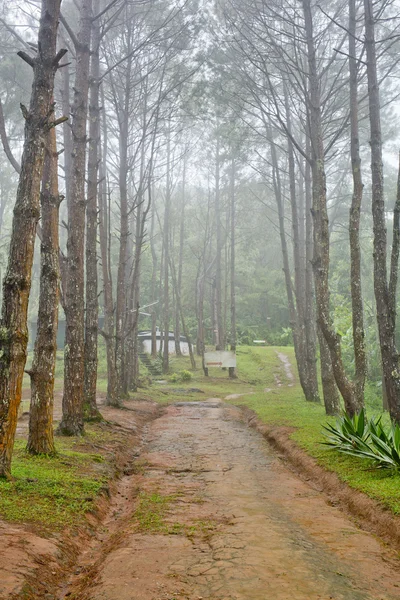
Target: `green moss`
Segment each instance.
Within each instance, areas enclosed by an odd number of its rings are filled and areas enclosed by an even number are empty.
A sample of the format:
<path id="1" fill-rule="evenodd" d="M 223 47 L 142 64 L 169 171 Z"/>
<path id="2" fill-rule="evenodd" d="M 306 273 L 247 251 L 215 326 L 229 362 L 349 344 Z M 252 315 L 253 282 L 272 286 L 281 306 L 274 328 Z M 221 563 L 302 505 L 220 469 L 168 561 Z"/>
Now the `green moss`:
<path id="1" fill-rule="evenodd" d="M 95 499 L 105 487 L 109 474 L 105 458 L 100 454 L 77 449 L 83 441 L 73 438 L 56 440 L 57 455 L 53 457 L 45 456 L 31 456 L 25 450 L 25 442 L 21 440 L 16 441 L 12 470 L 13 481 L 0 480 L 0 518 L 13 522 L 27 522 L 53 529 L 83 523 L 85 513 L 93 509 Z"/>

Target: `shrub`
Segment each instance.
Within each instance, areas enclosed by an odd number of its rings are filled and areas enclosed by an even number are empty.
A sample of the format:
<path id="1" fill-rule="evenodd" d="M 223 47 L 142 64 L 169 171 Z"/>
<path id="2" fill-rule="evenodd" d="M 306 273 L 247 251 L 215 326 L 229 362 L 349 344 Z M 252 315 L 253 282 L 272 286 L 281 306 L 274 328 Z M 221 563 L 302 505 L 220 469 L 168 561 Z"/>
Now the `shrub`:
<path id="1" fill-rule="evenodd" d="M 178 373 L 174 373 L 170 375 L 169 380 L 172 383 L 176 383 L 180 382 L 181 383 L 191 381 L 192 377 L 192 375 L 189 371 L 185 370 L 183 370 Z"/>
<path id="2" fill-rule="evenodd" d="M 182 370 L 180 373 L 180 380 L 183 382 L 187 382 L 191 381 L 192 377 L 192 374 L 187 370 Z"/>
<path id="3" fill-rule="evenodd" d="M 329 424 L 323 427 L 327 433 L 324 433 L 328 440 L 325 444 L 341 452 L 362 458 L 372 460 L 378 468 L 384 468 L 400 470 L 400 426 L 393 423 L 388 433 L 384 428 L 381 422 L 381 416 L 377 420 L 371 419 L 368 423 L 364 409 L 359 414 L 351 418 L 346 414 L 338 419 L 335 425 Z"/>

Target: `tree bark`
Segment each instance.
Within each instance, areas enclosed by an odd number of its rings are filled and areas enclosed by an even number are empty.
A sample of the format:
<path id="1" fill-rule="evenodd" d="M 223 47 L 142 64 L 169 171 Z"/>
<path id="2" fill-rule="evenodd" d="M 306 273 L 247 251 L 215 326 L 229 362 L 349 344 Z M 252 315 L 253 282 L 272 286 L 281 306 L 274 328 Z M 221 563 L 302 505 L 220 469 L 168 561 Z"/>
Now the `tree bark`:
<path id="1" fill-rule="evenodd" d="M 70 207 L 68 228 L 67 259 L 68 282 L 66 293 L 66 332 L 64 362 L 64 390 L 62 406 L 62 419 L 58 428 L 58 433 L 64 435 L 81 435 L 84 431 L 83 409 L 84 391 L 84 294 L 85 186 L 86 156 L 86 129 L 88 106 L 90 43 L 92 24 L 92 0 L 82 0 L 80 7 L 80 26 L 76 51 L 76 70 L 74 90 L 72 133 L 73 143 L 70 191 Z"/>
<path id="2" fill-rule="evenodd" d="M 128 147 L 129 125 L 129 114 L 131 99 L 131 81 L 132 57 L 130 57 L 127 62 L 124 85 L 123 107 L 119 107 L 120 113 L 119 120 L 119 180 L 120 202 L 120 238 L 117 280 L 116 305 L 116 327 L 115 350 L 118 379 L 118 393 L 121 398 L 124 394 L 125 354 L 126 326 L 126 304 L 128 252 L 129 224 L 128 195 L 127 185 L 128 169 Z M 130 52 L 130 44 L 131 38 L 128 33 L 128 46 L 127 51 Z"/>
<path id="3" fill-rule="evenodd" d="M 101 38 L 100 24 L 99 19 L 94 19 L 92 29 L 92 38 L 90 88 L 89 123 L 88 177 L 86 215 L 86 292 L 84 366 L 84 419 L 90 421 L 97 421 L 102 419 L 96 401 L 98 354 L 98 286 L 97 257 L 98 190 L 98 174 L 100 135 L 100 108 L 99 104 L 100 64 L 99 49 Z"/>
<path id="4" fill-rule="evenodd" d="M 216 234 L 216 266 L 214 307 L 215 305 L 215 340 L 216 350 L 224 350 L 224 335 L 222 313 L 222 243 L 221 220 L 220 182 L 220 142 L 219 133 L 217 133 L 216 142 L 215 173 L 215 212 Z"/>
<path id="5" fill-rule="evenodd" d="M 151 302 L 152 304 L 156 302 L 156 290 L 157 268 L 157 257 L 154 240 L 155 224 L 155 210 L 154 199 L 151 208 L 150 242 L 150 246 L 152 259 L 152 267 L 151 290 Z M 157 340 L 156 336 L 157 332 L 157 315 L 155 307 L 151 306 L 151 319 L 152 323 L 151 332 L 151 355 L 153 358 L 157 358 Z"/>
<path id="6" fill-rule="evenodd" d="M 186 165 L 187 159 L 186 154 L 183 160 L 182 191 L 182 196 L 180 216 L 179 246 L 178 266 L 177 283 L 177 289 L 176 294 L 181 298 L 183 265 L 183 257 L 185 233 L 185 215 L 186 193 Z M 177 307 L 175 319 L 175 350 L 177 356 L 182 356 L 180 341 L 180 317 L 179 310 Z"/>
<path id="7" fill-rule="evenodd" d="M 305 254 L 300 241 L 301 236 L 300 231 L 299 212 L 297 204 L 295 161 L 294 149 L 292 141 L 292 128 L 288 94 L 285 87 L 284 93 L 285 101 L 285 109 L 288 135 L 287 142 L 289 177 L 289 190 L 291 210 L 293 239 L 294 289 L 296 312 L 296 323 L 297 351 L 296 356 L 300 380 L 306 400 L 313 402 L 319 402 L 318 386 L 316 373 L 316 369 L 309 368 L 311 360 L 308 354 L 313 348 L 307 349 L 306 296 L 306 271 L 304 262 L 301 261 Z M 313 358 L 315 363 L 315 352 Z"/>
<path id="8" fill-rule="evenodd" d="M 100 202 L 100 217 L 99 226 L 100 240 L 101 260 L 103 283 L 104 305 L 104 330 L 103 335 L 106 347 L 107 371 L 107 389 L 106 404 L 110 406 L 120 407 L 120 401 L 118 395 L 118 381 L 115 358 L 115 333 L 114 314 L 113 293 L 111 271 L 109 246 L 111 243 L 109 232 L 110 225 L 109 218 L 109 209 L 107 198 L 106 162 L 107 154 L 107 131 L 105 115 L 103 110 L 103 154 L 100 166 L 101 193 Z"/>
<path id="9" fill-rule="evenodd" d="M 231 164 L 230 209 L 230 330 L 230 347 L 231 351 L 236 352 L 236 291 L 235 268 L 235 230 L 236 226 L 235 201 L 235 184 L 236 176 L 235 159 L 232 157 Z M 229 367 L 229 378 L 237 378 L 236 369 L 235 367 Z"/>
<path id="10" fill-rule="evenodd" d="M 305 289 L 306 300 L 305 313 L 306 347 L 308 370 L 310 382 L 310 388 L 315 391 L 313 393 L 314 401 L 318 402 L 319 398 L 317 364 L 317 338 L 315 312 L 314 287 L 312 263 L 313 255 L 313 231 L 312 208 L 311 173 L 310 163 L 307 159 L 305 162 L 304 175 L 305 201 L 305 242 L 306 246 L 305 251 L 306 256 Z M 332 403 L 339 404 L 339 398 L 337 388 L 334 379 L 332 368 L 331 367 L 329 372 L 322 373 L 322 388 L 325 406 L 329 406 Z M 306 144 L 306 155 L 310 156 L 310 141 L 307 135 Z M 329 373 L 333 381 L 329 383 Z"/>
<path id="11" fill-rule="evenodd" d="M 398 259 L 395 255 L 395 235 L 392 251 L 392 258 L 391 279 L 388 284 L 387 265 L 387 241 L 384 194 L 382 152 L 382 140 L 380 116 L 380 103 L 375 40 L 375 23 L 372 0 L 364 0 L 365 28 L 365 42 L 367 62 L 368 94 L 371 141 L 372 207 L 374 238 L 373 242 L 374 274 L 374 288 L 377 311 L 377 316 L 383 372 L 390 416 L 393 421 L 400 424 L 400 376 L 398 352 L 395 343 L 396 299 L 396 291 Z M 394 214 L 394 228 L 398 227 L 399 214 Z"/>
<path id="12" fill-rule="evenodd" d="M 340 399 L 333 371 L 331 355 L 325 338 L 319 326 L 318 328 L 318 334 L 320 353 L 321 380 L 322 382 L 325 411 L 327 415 L 338 415 L 340 412 Z"/>
<path id="13" fill-rule="evenodd" d="M 313 264 L 317 309 L 317 321 L 327 342 L 330 351 L 335 379 L 340 392 L 344 400 L 346 411 L 349 415 L 353 415 L 357 410 L 357 405 L 354 384 L 348 378 L 345 372 L 341 355 L 341 349 L 340 336 L 335 332 L 330 314 L 329 271 L 329 224 L 327 207 L 325 166 L 321 111 L 320 84 L 317 70 L 316 53 L 314 44 L 313 21 L 310 0 L 303 0 L 304 19 L 307 45 L 307 54 L 309 74 L 310 96 L 308 105 L 310 125 L 310 133 L 312 158 L 313 200 L 312 212 L 314 224 L 314 253 Z"/>
<path id="14" fill-rule="evenodd" d="M 162 369 L 164 374 L 168 373 L 169 369 L 169 323 L 170 319 L 169 308 L 169 246 L 170 224 L 171 181 L 171 161 L 170 138 L 170 124 L 168 124 L 167 139 L 167 173 L 165 201 L 163 240 L 164 256 L 164 283 L 163 296 L 164 300 L 163 304 L 164 322 L 164 335 L 163 354 Z"/>
<path id="15" fill-rule="evenodd" d="M 27 450 L 31 454 L 44 454 L 49 455 L 55 453 L 53 424 L 54 388 L 54 377 L 56 361 L 58 320 L 59 288 L 60 273 L 59 268 L 59 206 L 62 199 L 58 190 L 58 159 L 55 128 L 51 128 L 47 136 L 47 140 L 42 180 L 41 203 L 41 223 L 42 227 L 40 284 L 39 305 L 36 336 L 32 366 L 29 372 L 31 380 L 31 396 Z"/>
<path id="16" fill-rule="evenodd" d="M 28 336 L 27 317 L 36 230 L 39 217 L 40 189 L 44 157 L 44 143 L 52 119 L 53 109 L 52 104 L 55 73 L 61 56 L 56 54 L 56 43 L 60 4 L 59 0 L 43 0 L 38 38 L 39 50 L 34 58 L 27 57 L 33 67 L 33 83 L 29 111 L 23 106 L 23 113 L 25 117 L 24 147 L 21 164 L 21 169 L 13 220 L 7 271 L 3 283 L 3 300 L 0 325 L 0 477 L 10 477 L 12 454 L 26 357 Z"/>
<path id="17" fill-rule="evenodd" d="M 353 342 L 355 362 L 355 403 L 356 412 L 360 412 L 364 405 L 364 390 L 367 371 L 367 361 L 365 347 L 364 322 L 361 277 L 361 253 L 359 233 L 360 227 L 361 206 L 363 191 L 359 142 L 358 111 L 358 84 L 356 50 L 356 0 L 349 0 L 349 65 L 351 143 L 351 156 L 353 183 L 353 191 L 349 222 L 351 285 Z"/>

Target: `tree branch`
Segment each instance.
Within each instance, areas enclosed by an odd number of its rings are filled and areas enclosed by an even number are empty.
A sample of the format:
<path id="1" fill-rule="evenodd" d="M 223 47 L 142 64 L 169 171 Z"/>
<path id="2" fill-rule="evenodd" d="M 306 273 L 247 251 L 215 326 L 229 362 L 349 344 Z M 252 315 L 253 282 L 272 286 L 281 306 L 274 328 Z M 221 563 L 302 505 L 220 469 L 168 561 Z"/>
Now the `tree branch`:
<path id="1" fill-rule="evenodd" d="M 17 173 L 19 174 L 21 169 L 20 165 L 13 155 L 8 140 L 5 128 L 5 124 L 2 104 L 0 99 L 0 135 L 4 151 L 9 161 Z"/>
<path id="2" fill-rule="evenodd" d="M 33 68 L 34 68 L 35 63 L 34 59 L 25 52 L 23 51 L 19 51 L 17 54 L 18 56 Z"/>

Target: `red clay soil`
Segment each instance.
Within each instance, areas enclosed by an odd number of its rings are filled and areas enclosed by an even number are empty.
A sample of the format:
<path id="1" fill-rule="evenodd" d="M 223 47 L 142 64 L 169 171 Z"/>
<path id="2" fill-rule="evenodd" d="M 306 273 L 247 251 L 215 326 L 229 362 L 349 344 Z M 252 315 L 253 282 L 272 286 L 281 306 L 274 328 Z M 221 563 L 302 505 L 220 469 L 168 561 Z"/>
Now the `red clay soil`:
<path id="1" fill-rule="evenodd" d="M 50 600 L 55 597 L 49 590 L 55 587 L 57 581 L 64 578 L 75 563 L 81 547 L 86 544 L 93 534 L 93 530 L 100 526 L 105 514 L 108 514 L 110 502 L 107 494 L 113 494 L 116 484 L 111 483 L 108 493 L 100 498 L 93 513 L 87 516 L 87 526 L 79 530 L 57 532 L 41 531 L 31 525 L 17 525 L 0 521 L 0 600 L 12 600 L 19 598 L 28 600 L 35 598 Z M 99 402 L 103 416 L 109 422 L 108 427 L 114 427 L 118 434 L 113 446 L 107 449 L 116 472 L 132 472 L 132 465 L 138 454 L 146 431 L 146 423 L 157 416 L 160 411 L 156 403 L 146 401 L 130 402 L 126 410 L 118 410 L 103 406 L 104 398 L 100 394 Z M 23 414 L 18 423 L 17 437 L 27 439 L 28 414 Z M 61 413 L 61 393 L 57 393 L 55 400 L 55 419 L 59 420 Z"/>
<path id="2" fill-rule="evenodd" d="M 241 410 L 224 404 L 216 399 L 198 403 L 179 402 L 166 408 L 160 416 L 143 427 L 142 451 L 135 468 L 119 481 L 101 521 L 77 554 L 77 549 L 62 573 L 57 571 L 36 594 L 13 596 L 17 598 L 55 600 L 271 600 L 394 600 L 400 598 L 400 573 L 397 553 L 374 536 L 360 529 L 312 483 L 303 481 L 287 467 L 259 432 L 249 426 Z M 127 429 L 137 417 L 133 411 L 119 411 Z M 42 556 L 53 556 L 57 545 L 52 541 L 50 547 L 43 548 Z M 34 579 L 44 575 L 40 569 L 30 577 L 35 591 Z M 20 573 L 30 572 L 31 564 L 26 564 Z M 54 562 L 46 565 L 45 572 L 52 572 Z"/>
<path id="3" fill-rule="evenodd" d="M 58 600 L 72 598 L 78 600 L 268 600 L 393 600 L 400 597 L 400 576 L 397 555 L 373 536 L 361 530 L 338 508 L 327 503 L 325 496 L 290 472 L 258 432 L 248 427 L 239 409 L 224 405 L 216 399 L 200 403 L 177 403 L 168 407 L 162 415 L 151 423 L 141 457 L 142 472 L 123 479 L 102 527 L 79 558 L 68 581 L 48 597 Z M 164 510 L 156 514 L 135 512 L 143 498 L 165 498 Z"/>

